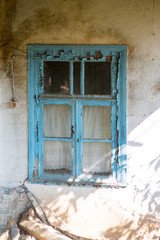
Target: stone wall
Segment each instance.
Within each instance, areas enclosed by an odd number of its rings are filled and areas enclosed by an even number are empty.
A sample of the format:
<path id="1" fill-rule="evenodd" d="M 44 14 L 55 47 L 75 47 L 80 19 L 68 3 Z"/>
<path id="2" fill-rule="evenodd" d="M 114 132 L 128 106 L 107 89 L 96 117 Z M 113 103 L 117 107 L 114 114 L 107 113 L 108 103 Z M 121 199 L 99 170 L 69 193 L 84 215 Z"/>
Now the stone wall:
<path id="1" fill-rule="evenodd" d="M 11 219 L 17 222 L 19 219 L 22 213 L 30 206 L 30 202 L 28 201 L 28 197 L 26 196 L 25 191 L 23 187 L 13 188 L 0 187 L 0 233 L 6 230 L 6 228 L 8 220 L 12 220 Z"/>

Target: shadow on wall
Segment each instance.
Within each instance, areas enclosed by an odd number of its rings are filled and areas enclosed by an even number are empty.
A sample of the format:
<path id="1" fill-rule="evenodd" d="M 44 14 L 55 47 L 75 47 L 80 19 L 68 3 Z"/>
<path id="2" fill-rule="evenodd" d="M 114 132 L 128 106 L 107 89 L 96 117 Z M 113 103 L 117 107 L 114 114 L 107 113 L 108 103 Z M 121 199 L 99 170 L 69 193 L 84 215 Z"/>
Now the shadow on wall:
<path id="1" fill-rule="evenodd" d="M 39 199 L 43 201 L 48 207 L 52 209 L 61 217 L 68 222 L 74 232 L 78 234 L 99 239 L 104 238 L 125 239 L 129 240 L 134 239 L 152 239 L 156 236 L 160 236 L 158 232 L 160 225 L 156 219 L 160 219 L 160 182 L 159 178 L 160 174 L 160 153 L 159 149 L 160 117 L 160 110 L 155 111 L 151 116 L 145 115 L 147 108 L 142 114 L 140 107 L 137 111 L 137 106 L 134 107 L 135 100 L 130 109 L 133 109 L 133 115 L 128 117 L 133 122 L 128 125 L 135 127 L 130 132 L 128 139 L 128 180 L 129 186 L 124 189 L 108 189 L 84 187 L 68 187 L 46 186 L 35 184 L 30 184 L 26 183 L 27 188 Z M 3 42 L 3 56 L 6 60 L 9 57 L 13 50 L 20 46 L 24 50 L 27 42 L 31 37 L 33 33 L 35 34 L 41 32 L 50 33 L 50 40 L 52 36 L 53 42 L 58 41 L 58 37 L 51 34 L 53 32 L 63 32 L 63 28 L 68 30 L 68 20 L 63 13 L 60 18 L 59 12 L 53 12 L 47 8 L 39 8 L 29 17 L 24 18 L 14 30 L 12 22 L 14 22 L 16 11 L 16 1 L 15 0 L 4 3 L 5 11 L 3 26 L 4 37 Z M 105 36 L 102 40 L 106 41 L 106 35 L 110 36 L 109 40 L 113 43 L 119 38 L 120 33 L 116 34 L 111 28 L 105 31 L 102 29 L 95 31 L 94 27 L 87 32 L 87 37 L 80 41 L 100 41 L 99 36 Z M 117 43 L 126 43 L 127 41 L 121 34 L 121 40 Z M 153 103 L 149 102 L 147 107 L 153 109 Z M 139 69 L 139 67 L 136 68 L 134 62 L 133 67 L 134 78 L 135 76 L 135 69 Z M 141 116 L 134 117 L 136 112 L 141 112 Z M 79 36 L 74 39 L 79 43 Z M 129 94 L 133 93 L 134 85 Z M 131 96 L 136 99 L 138 94 Z M 67 39 L 70 43 L 70 33 Z M 159 90 L 159 84 L 154 88 Z M 84 28 L 82 24 L 78 30 Z M 138 107 L 141 104 L 136 100 Z M 141 119 L 145 120 L 140 123 Z"/>
<path id="2" fill-rule="evenodd" d="M 139 179 L 136 179 L 134 186 L 134 182 L 136 175 L 132 177 L 134 189 L 133 187 L 133 201 L 131 202 L 132 206 L 130 210 L 128 209 L 126 215 L 130 211 L 132 211 L 132 219 L 127 219 L 127 221 L 123 222 L 119 225 L 115 227 L 108 228 L 104 233 L 104 237 L 110 237 L 116 239 L 123 239 L 127 240 L 134 239 L 140 240 L 141 239 L 160 239 L 160 190 L 159 192 L 160 186 L 160 182 L 158 178 L 160 170 L 160 155 L 155 159 L 148 165 L 148 169 L 145 169 L 145 165 L 142 164 L 140 168 L 142 179 L 139 175 Z M 143 177 L 147 179 L 145 183 Z M 137 175 L 139 173 L 137 169 Z"/>
<path id="3" fill-rule="evenodd" d="M 109 188 L 71 187 L 50 186 L 52 185 L 47 186 L 36 184 L 32 184 L 26 183 L 26 187 L 39 199 L 66 221 L 67 221 L 74 233 L 86 237 L 100 239 L 112 238 L 115 239 L 125 239 L 129 240 L 134 239 L 154 239 L 154 237 L 160 237 L 160 182 L 159 178 L 160 168 L 159 138 L 160 126 L 160 109 L 158 109 L 131 132 L 128 138 L 128 187 L 121 189 Z"/>
<path id="4" fill-rule="evenodd" d="M 158 109 L 153 113 L 140 124 L 129 134 L 128 141 L 128 181 L 131 187 L 132 185 L 133 197 L 133 202 L 130 203 L 135 207 L 130 211 L 132 211 L 133 217 L 132 221 L 128 221 L 124 224 L 115 228 L 110 228 L 105 232 L 105 236 L 113 237 L 116 233 L 119 240 L 120 236 L 124 236 L 124 239 L 152 239 L 160 237 L 160 183 L 159 179 L 160 173 L 160 160 L 159 143 L 160 121 L 160 109 Z M 134 229 L 133 227 L 136 217 L 138 225 Z"/>

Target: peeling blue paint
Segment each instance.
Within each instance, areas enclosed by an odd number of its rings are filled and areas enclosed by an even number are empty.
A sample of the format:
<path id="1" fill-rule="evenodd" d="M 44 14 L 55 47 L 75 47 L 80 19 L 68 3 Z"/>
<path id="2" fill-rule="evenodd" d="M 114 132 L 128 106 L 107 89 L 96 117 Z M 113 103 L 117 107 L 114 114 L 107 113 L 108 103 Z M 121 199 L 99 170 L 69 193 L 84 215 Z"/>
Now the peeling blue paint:
<path id="1" fill-rule="evenodd" d="M 28 95 L 29 117 L 29 179 L 35 182 L 42 181 L 62 183 L 66 182 L 74 184 L 101 184 L 106 186 L 113 183 L 126 183 L 126 171 L 127 167 L 126 146 L 126 56 L 126 45 L 84 45 L 80 46 L 74 45 L 28 45 Z M 112 144 L 112 153 L 111 168 L 112 172 L 111 176 L 90 176 L 89 178 L 83 177 L 82 166 L 82 142 L 107 142 Z M 67 104 L 71 106 L 72 111 L 71 116 L 74 132 L 70 138 L 47 138 L 43 136 L 43 108 L 44 104 Z M 83 139 L 82 132 L 82 110 L 83 106 L 111 106 L 111 125 L 112 139 Z M 44 172 L 43 159 L 43 145 L 44 141 L 58 141 L 72 142 L 72 148 L 71 154 L 72 162 L 72 174 L 47 174 Z M 105 95 L 85 95 L 84 77 L 85 73 L 85 62 L 105 62 L 107 58 L 111 60 L 111 96 Z M 69 95 L 57 94 L 44 94 L 44 78 L 43 65 L 45 60 L 50 61 L 69 61 Z M 81 62 L 80 83 L 80 95 L 73 95 L 73 63 L 76 61 Z M 37 134 L 37 121 L 38 123 L 38 137 Z"/>

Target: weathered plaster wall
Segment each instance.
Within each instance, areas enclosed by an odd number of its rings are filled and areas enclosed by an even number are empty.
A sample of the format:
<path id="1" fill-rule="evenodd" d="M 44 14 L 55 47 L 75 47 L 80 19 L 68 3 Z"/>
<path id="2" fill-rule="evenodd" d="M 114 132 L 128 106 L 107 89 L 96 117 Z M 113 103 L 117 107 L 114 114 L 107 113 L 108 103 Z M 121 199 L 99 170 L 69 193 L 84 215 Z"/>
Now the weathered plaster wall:
<path id="1" fill-rule="evenodd" d="M 52 208 L 69 223 L 74 230 L 86 236 L 112 236 L 116 231 L 118 238 L 122 232 L 126 240 L 144 233 L 148 215 L 158 218 L 160 209 L 160 183 L 159 179 L 160 171 L 160 153 L 159 149 L 160 115 L 159 103 L 160 99 L 160 53 L 159 48 L 160 30 L 159 26 L 160 16 L 160 2 L 156 0 L 85 0 L 8 0 L 0 3 L 2 9 L 1 34 L 1 106 L 0 110 L 1 140 L 1 150 L 0 185 L 8 187 L 21 185 L 28 176 L 28 118 L 27 95 L 27 44 L 124 44 L 128 45 L 127 72 L 127 89 L 128 95 L 127 99 L 128 147 L 128 187 L 124 189 L 102 189 L 75 187 L 61 187 L 26 184 L 27 188 Z M 12 110 L 9 106 L 12 97 L 11 74 L 11 55 L 15 55 L 15 85 L 18 108 Z M 135 236 L 134 228 L 137 232 Z"/>

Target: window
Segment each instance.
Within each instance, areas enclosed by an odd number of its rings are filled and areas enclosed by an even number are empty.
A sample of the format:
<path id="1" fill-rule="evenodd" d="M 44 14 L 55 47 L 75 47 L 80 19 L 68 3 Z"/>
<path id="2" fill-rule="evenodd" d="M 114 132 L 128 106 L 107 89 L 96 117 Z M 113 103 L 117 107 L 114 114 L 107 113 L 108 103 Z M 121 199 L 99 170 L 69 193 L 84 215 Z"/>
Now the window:
<path id="1" fill-rule="evenodd" d="M 84 45 L 79 46 L 73 45 L 28 45 L 28 80 L 29 124 L 29 179 L 32 181 L 52 182 L 58 184 L 68 183 L 69 184 L 101 184 L 105 185 L 110 184 L 125 183 L 126 169 L 126 67 L 126 46 Z"/>

